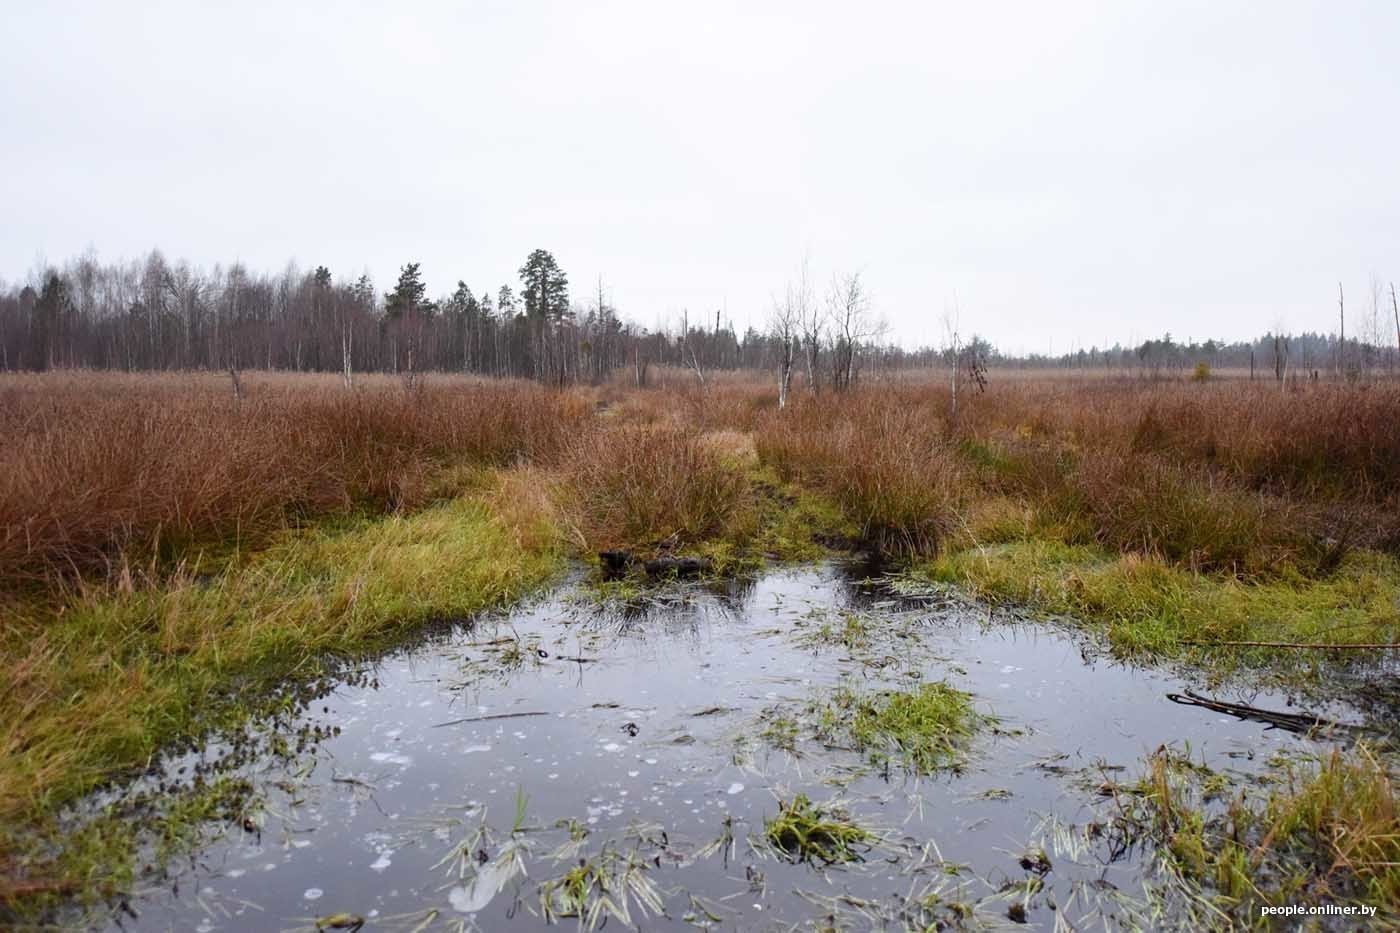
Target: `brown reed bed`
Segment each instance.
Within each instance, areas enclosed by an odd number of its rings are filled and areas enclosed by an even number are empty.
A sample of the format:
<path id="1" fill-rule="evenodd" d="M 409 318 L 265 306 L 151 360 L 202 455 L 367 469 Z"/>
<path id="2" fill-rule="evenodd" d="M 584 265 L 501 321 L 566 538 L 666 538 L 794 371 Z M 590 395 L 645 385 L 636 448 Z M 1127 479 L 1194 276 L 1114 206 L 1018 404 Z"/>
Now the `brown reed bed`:
<path id="1" fill-rule="evenodd" d="M 7 588 L 85 577 L 110 577 L 178 562 L 197 548 L 258 545 L 274 532 L 309 520 L 359 511 L 384 512 L 416 508 L 435 497 L 446 469 L 468 465 L 490 466 L 555 456 L 589 414 L 585 399 L 524 384 L 435 380 L 408 390 L 392 379 L 369 380 L 350 392 L 327 378 L 245 377 L 241 396 L 235 396 L 227 379 L 180 375 L 134 377 L 55 374 L 0 380 L 0 430 L 7 441 L 0 453 L 0 581 Z"/>

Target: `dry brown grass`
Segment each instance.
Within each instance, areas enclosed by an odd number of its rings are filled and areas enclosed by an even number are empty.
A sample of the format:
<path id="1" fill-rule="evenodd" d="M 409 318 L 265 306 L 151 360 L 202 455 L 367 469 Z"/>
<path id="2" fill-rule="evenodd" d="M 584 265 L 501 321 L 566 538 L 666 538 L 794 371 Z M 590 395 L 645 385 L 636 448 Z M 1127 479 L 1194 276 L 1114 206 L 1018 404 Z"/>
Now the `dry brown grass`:
<path id="1" fill-rule="evenodd" d="M 131 377 L 84 374 L 55 374 L 0 380 L 0 430 L 7 441 L 0 456 L 0 581 L 9 586 L 82 576 L 125 575 L 136 564 L 160 565 L 183 558 L 194 547 L 260 542 L 271 532 L 303 520 L 357 510 L 390 511 L 415 507 L 431 499 L 445 467 L 553 457 L 588 414 L 584 400 L 520 383 L 481 383 L 441 380 L 409 390 L 392 380 L 369 380 L 352 392 L 327 379 L 275 377 L 245 379 L 243 398 L 235 399 L 227 380 L 185 375 Z"/>
<path id="2" fill-rule="evenodd" d="M 1400 492 L 1400 384 L 1302 384 L 1283 389 L 1273 382 L 1237 380 L 1196 384 L 1185 381 L 1151 382 L 1101 379 L 1092 381 L 1048 380 L 995 384 L 985 396 L 976 398 L 965 408 L 977 434 L 1006 430 L 1067 441 L 1082 449 L 1165 454 L 1176 460 L 1198 462 L 1253 488 L 1312 498 L 1383 500 Z"/>
<path id="3" fill-rule="evenodd" d="M 561 498 L 568 532 L 585 551 L 619 548 L 652 547 L 665 541 L 680 546 L 722 536 L 748 506 L 749 481 L 740 458 L 715 439 L 670 424 L 650 425 L 628 424 L 580 435 L 569 447 L 562 460 L 562 472 L 567 490 Z"/>
<path id="4" fill-rule="evenodd" d="M 1298 564 L 1307 546 L 1293 508 L 1283 501 L 1239 487 L 1211 471 L 1178 465 L 1157 456 L 1105 453 L 1082 459 L 1072 478 L 1071 501 L 1078 506 L 1094 540 L 1114 550 L 1156 555 L 1191 570 L 1250 576 L 1271 572 L 1283 564 Z"/>
<path id="5" fill-rule="evenodd" d="M 870 533 L 870 537 L 927 552 L 959 517 L 970 480 L 983 491 L 1024 501 L 1036 507 L 1041 529 L 1072 541 L 1094 541 L 1116 550 L 1154 555 L 1192 569 L 1250 576 L 1292 566 L 1311 574 L 1333 568 L 1347 548 L 1360 545 L 1393 551 L 1400 545 L 1400 386 L 1386 384 L 1347 386 L 1306 384 L 1282 390 L 1274 383 L 1158 381 L 1123 379 L 1021 379 L 997 382 L 985 393 L 964 392 L 956 425 L 950 424 L 950 391 L 941 381 L 900 380 L 839 397 L 798 398 L 791 412 L 766 416 L 756 434 L 761 456 L 787 474 L 830 492 Z"/>
<path id="6" fill-rule="evenodd" d="M 838 398 L 800 398 L 790 410 L 772 414 L 755 435 L 761 461 L 775 468 L 783 479 L 809 486 L 831 496 L 862 529 L 865 540 L 883 552 L 891 554 L 932 554 L 955 524 L 967 491 L 966 470 L 952 445 L 944 437 L 944 425 L 932 406 L 901 403 L 900 394 L 888 391 L 865 391 Z"/>
<path id="7" fill-rule="evenodd" d="M 8 442 L 0 456 L 0 579 L 6 587 L 125 574 L 169 566 L 204 548 L 258 544 L 272 531 L 315 517 L 414 508 L 449 490 L 465 468 L 523 462 L 559 469 L 574 497 L 575 544 L 598 545 L 713 534 L 743 491 L 732 470 L 690 440 L 700 434 L 729 438 L 728 449 L 745 451 L 750 434 L 763 462 L 835 500 L 883 549 L 928 554 L 956 527 L 976 490 L 1027 503 L 1057 536 L 1160 557 L 1195 569 L 1251 575 L 1293 562 L 1325 569 L 1347 545 L 1400 550 L 1400 385 L 1304 385 L 1284 389 L 1266 382 L 1049 378 L 995 373 L 985 394 L 964 392 L 957 426 L 949 425 L 949 389 L 941 377 L 870 382 L 846 395 L 796 393 L 789 411 L 777 412 L 774 386 L 751 376 L 709 374 L 703 387 L 690 372 L 654 370 L 648 389 L 619 384 L 557 393 L 530 384 L 436 376 L 411 393 L 394 378 L 365 378 L 349 393 L 333 377 L 246 375 L 242 400 L 235 400 L 227 378 L 209 374 L 139 376 L 81 373 L 0 379 L 0 427 Z"/>

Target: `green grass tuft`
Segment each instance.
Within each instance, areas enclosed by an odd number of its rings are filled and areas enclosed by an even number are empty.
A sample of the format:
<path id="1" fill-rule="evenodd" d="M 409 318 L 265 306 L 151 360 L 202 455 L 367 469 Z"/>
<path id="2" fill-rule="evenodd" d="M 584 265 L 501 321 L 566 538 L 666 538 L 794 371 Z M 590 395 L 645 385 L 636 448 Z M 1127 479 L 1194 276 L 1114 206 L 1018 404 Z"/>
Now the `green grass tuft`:
<path id="1" fill-rule="evenodd" d="M 846 688 L 838 689 L 818 710 L 818 728 L 821 733 L 845 742 L 871 755 L 872 760 L 882 763 L 896 757 L 911 773 L 930 774 L 942 769 L 958 766 L 964 759 L 968 742 L 985 719 L 973 710 L 971 696 L 942 682 L 924 684 L 912 691 L 893 691 L 874 694 L 862 694 Z"/>
<path id="2" fill-rule="evenodd" d="M 1392 642 L 1400 637 L 1400 560 L 1370 552 L 1349 553 L 1334 573 L 1324 579 L 1308 579 L 1295 574 L 1269 580 L 1246 581 L 1192 572 L 1157 559 L 1114 554 L 1094 546 L 1031 540 L 959 551 L 922 566 L 921 571 L 937 581 L 963 585 L 985 599 L 1018 603 L 1063 615 L 1105 631 L 1114 647 L 1125 654 L 1173 656 L 1190 650 L 1186 642 L 1270 641 L 1329 644 Z"/>
<path id="3" fill-rule="evenodd" d="M 764 823 L 765 837 L 774 847 L 796 861 L 829 864 L 862 860 L 862 852 L 874 841 L 872 834 L 851 821 L 848 815 L 838 809 L 813 804 L 805 794 L 798 794 L 789 802 L 780 802 L 778 815 Z"/>
<path id="4" fill-rule="evenodd" d="M 1312 763 L 1295 763 L 1272 775 L 1267 792 L 1248 785 L 1237 789 L 1228 776 L 1191 762 L 1184 754 L 1165 748 L 1153 754 L 1141 779 L 1114 794 L 1119 808 L 1113 827 L 1128 839 L 1148 841 L 1164 853 L 1167 867 L 1167 893 L 1182 895 L 1184 905 L 1205 901 L 1213 911 L 1236 920 L 1245 928 L 1261 924 L 1259 907 L 1318 903 L 1363 904 L 1377 908 L 1382 918 L 1400 913 L 1400 818 L 1394 794 L 1394 773 L 1364 744 L 1348 751 L 1334 750 Z"/>

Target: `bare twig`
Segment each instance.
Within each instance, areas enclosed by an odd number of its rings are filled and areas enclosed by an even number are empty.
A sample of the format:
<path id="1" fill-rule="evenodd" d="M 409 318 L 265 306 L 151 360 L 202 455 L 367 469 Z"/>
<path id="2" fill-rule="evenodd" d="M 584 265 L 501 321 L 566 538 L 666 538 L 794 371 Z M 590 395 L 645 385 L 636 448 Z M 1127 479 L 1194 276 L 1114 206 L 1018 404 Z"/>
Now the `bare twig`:
<path id="1" fill-rule="evenodd" d="M 1356 643 L 1334 644 L 1260 641 L 1181 641 L 1181 645 L 1197 647 L 1263 647 L 1293 649 L 1339 650 L 1375 650 L 1400 649 L 1400 643 Z"/>
<path id="2" fill-rule="evenodd" d="M 549 715 L 549 712 L 536 711 L 534 712 L 520 712 L 486 715 L 482 716 L 462 718 L 436 724 L 432 728 L 443 727 L 473 722 L 480 722 L 516 718 L 542 716 Z"/>

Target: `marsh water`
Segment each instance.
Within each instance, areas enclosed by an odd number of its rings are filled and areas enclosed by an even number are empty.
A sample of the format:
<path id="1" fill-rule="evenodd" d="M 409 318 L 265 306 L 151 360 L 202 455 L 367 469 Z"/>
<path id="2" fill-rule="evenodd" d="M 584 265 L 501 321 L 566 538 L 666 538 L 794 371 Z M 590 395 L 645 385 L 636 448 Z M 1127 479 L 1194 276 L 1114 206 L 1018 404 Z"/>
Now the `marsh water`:
<path id="1" fill-rule="evenodd" d="M 1068 626 L 1015 619 L 958 598 L 902 595 L 865 581 L 862 569 L 832 564 L 776 571 L 721 591 L 676 585 L 627 604 L 603 600 L 580 582 L 504 614 L 449 627 L 347 679 L 266 733 L 288 736 L 280 751 L 245 756 L 234 770 L 254 786 L 255 816 L 208 827 L 207 841 L 141 890 L 111 923 L 127 929 L 249 930 L 347 928 L 363 920 L 366 929 L 536 929 L 568 905 L 557 880 L 582 863 L 606 879 L 611 901 L 554 922 L 659 929 L 919 928 L 940 921 L 987 927 L 1154 926 L 1163 921 L 1148 897 L 1152 853 L 1102 841 L 1106 785 L 1140 775 L 1145 756 L 1166 744 L 1243 782 L 1277 755 L 1316 751 L 1319 740 L 1169 699 L 1190 687 L 1236 702 L 1287 710 L 1290 697 L 1193 683 L 1183 672 L 1122 665 Z M 802 732 L 790 749 L 777 747 L 766 734 L 770 723 L 818 704 L 840 685 L 867 692 L 943 680 L 974 695 L 977 710 L 995 717 L 971 741 L 960 766 L 923 778 Z M 763 824 L 799 792 L 846 815 L 874 835 L 860 862 L 827 866 L 792 860 L 763 841 Z M 172 781 L 228 750 L 213 742 L 206 750 L 165 763 Z M 318 728 L 339 731 L 291 752 L 284 746 Z M 860 619 L 860 638 L 842 637 L 849 618 Z"/>

